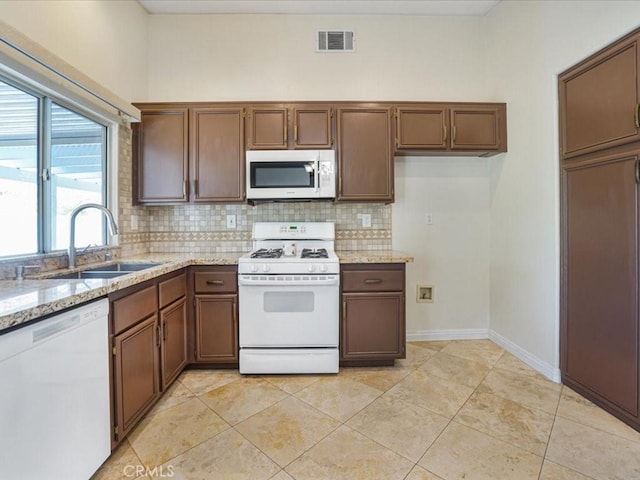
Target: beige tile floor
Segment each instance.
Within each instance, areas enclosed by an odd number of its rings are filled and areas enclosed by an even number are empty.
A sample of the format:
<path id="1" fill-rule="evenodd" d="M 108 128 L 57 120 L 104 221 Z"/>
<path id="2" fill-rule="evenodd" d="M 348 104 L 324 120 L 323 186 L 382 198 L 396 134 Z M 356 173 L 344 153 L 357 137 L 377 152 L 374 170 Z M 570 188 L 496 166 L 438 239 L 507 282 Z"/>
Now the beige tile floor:
<path id="1" fill-rule="evenodd" d="M 407 359 L 385 368 L 343 368 L 338 375 L 286 376 L 242 376 L 236 371 L 193 370 L 185 372 L 94 476 L 94 480 L 143 478 L 172 478 L 176 480 L 360 480 L 517 480 L 640 479 L 640 434 L 566 387 L 551 382 L 488 340 L 441 342 L 414 342 L 407 345 Z"/>

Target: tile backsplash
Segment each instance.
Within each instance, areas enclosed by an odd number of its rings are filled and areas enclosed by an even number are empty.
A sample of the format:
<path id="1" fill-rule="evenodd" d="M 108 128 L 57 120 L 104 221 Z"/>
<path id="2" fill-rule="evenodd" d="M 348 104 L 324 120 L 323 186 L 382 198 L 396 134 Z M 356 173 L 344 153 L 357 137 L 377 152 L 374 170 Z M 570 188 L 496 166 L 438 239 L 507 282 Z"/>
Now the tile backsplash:
<path id="1" fill-rule="evenodd" d="M 308 202 L 288 203 L 266 203 L 253 206 L 244 204 L 214 205 L 193 205 L 158 207 L 147 207 L 149 252 L 191 252 L 198 253 L 228 251 L 242 252 L 250 250 L 251 229 L 254 222 L 268 221 L 281 222 L 306 221 L 333 221 L 336 225 L 336 250 L 391 250 L 391 209 L 390 205 L 372 204 L 338 204 L 331 202 Z M 226 229 L 226 215 L 236 215 L 236 229 Z M 371 227 L 362 228 L 361 214 L 371 214 Z"/>

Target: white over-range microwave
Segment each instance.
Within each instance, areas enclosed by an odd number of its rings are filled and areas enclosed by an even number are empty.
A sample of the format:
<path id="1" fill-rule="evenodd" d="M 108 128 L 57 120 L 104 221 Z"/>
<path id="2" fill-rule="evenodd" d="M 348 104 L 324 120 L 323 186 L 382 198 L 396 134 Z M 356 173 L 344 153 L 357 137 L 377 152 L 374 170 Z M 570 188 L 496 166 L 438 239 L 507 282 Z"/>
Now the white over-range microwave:
<path id="1" fill-rule="evenodd" d="M 334 150 L 248 150 L 246 154 L 246 192 L 248 200 L 277 200 L 298 199 L 302 200 L 317 199 L 333 199 L 336 195 L 336 159 Z"/>

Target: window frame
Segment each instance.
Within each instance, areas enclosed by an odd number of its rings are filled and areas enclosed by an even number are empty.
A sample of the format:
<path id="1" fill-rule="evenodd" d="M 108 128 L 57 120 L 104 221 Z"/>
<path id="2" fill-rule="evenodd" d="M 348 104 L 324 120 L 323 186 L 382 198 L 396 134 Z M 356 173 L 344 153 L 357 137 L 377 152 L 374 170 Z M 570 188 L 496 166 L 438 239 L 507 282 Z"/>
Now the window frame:
<path id="1" fill-rule="evenodd" d="M 50 201 L 52 185 L 50 180 L 52 164 L 51 152 L 52 142 L 52 118 L 51 114 L 52 104 L 58 105 L 103 127 L 102 132 L 102 167 L 101 204 L 110 209 L 117 220 L 117 214 L 114 203 L 118 193 L 112 190 L 112 182 L 113 176 L 109 174 L 114 170 L 115 157 L 112 153 L 118 149 L 113 140 L 117 131 L 117 124 L 82 105 L 70 101 L 49 91 L 41 90 L 34 86 L 12 77 L 4 72 L 0 72 L 0 81 L 37 99 L 36 158 L 37 222 L 36 228 L 37 242 L 37 251 L 26 253 L 10 253 L 6 255 L 0 255 L 0 261 L 14 258 L 40 256 L 64 252 L 67 248 L 53 249 L 52 229 L 54 212 Z M 107 220 L 103 215 L 101 219 L 102 229 L 102 244 L 95 248 L 109 248 L 115 244 L 108 235 Z"/>

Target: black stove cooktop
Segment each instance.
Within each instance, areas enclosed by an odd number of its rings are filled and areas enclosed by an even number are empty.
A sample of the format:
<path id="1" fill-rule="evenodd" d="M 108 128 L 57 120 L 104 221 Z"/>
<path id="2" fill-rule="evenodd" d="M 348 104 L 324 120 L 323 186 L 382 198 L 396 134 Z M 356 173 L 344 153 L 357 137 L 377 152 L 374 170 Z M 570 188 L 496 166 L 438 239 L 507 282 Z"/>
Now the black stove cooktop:
<path id="1" fill-rule="evenodd" d="M 262 248 L 255 251 L 251 253 L 250 258 L 280 258 L 283 254 L 283 248 L 271 249 Z"/>
<path id="2" fill-rule="evenodd" d="M 301 258 L 328 258 L 328 254 L 327 250 L 323 248 L 315 249 L 304 248 L 301 254 Z"/>

